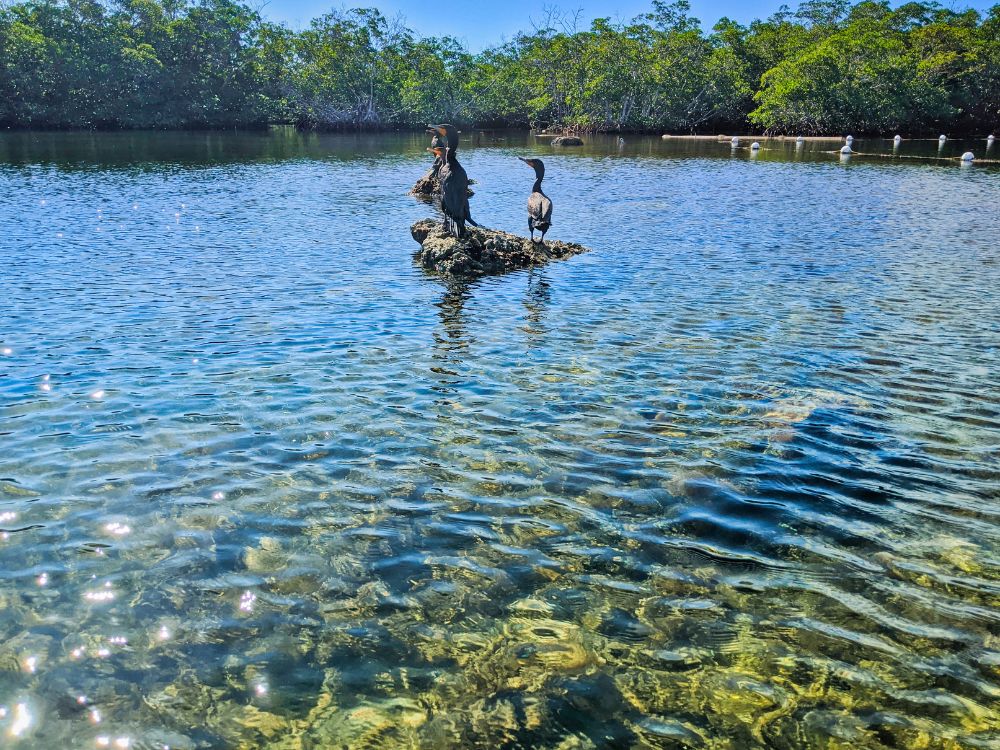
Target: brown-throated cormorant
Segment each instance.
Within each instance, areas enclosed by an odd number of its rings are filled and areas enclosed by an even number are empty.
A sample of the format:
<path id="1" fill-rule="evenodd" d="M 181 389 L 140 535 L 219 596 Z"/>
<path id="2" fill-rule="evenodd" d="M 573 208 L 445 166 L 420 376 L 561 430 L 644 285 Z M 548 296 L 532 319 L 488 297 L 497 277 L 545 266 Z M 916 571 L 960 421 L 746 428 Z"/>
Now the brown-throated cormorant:
<path id="1" fill-rule="evenodd" d="M 535 242 L 534 233 L 537 230 L 541 232 L 541 237 L 538 241 L 543 243 L 545 234 L 551 226 L 552 202 L 542 191 L 541 184 L 544 177 L 544 163 L 539 159 L 528 159 L 517 157 L 534 169 L 536 177 L 528 203 L 528 223 L 532 241 Z"/>

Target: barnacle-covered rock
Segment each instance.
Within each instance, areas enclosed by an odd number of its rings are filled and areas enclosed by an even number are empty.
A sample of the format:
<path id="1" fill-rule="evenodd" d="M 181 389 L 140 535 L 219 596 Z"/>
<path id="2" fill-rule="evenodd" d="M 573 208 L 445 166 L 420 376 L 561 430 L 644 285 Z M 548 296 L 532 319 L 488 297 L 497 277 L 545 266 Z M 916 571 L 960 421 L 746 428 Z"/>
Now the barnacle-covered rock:
<path id="1" fill-rule="evenodd" d="M 433 170 L 429 170 L 426 174 L 417 180 L 410 192 L 411 195 L 433 195 L 439 191 L 439 182 L 436 178 L 435 174 Z"/>
<path id="2" fill-rule="evenodd" d="M 425 175 L 418 179 L 411 189 L 410 194 L 417 196 L 432 196 L 437 195 L 440 191 L 440 183 L 434 170 L 430 169 Z M 467 188 L 467 195 L 471 197 L 475 193 L 471 188 Z M 470 183 L 475 183 L 471 179 Z"/>
<path id="3" fill-rule="evenodd" d="M 456 276 L 475 276 L 487 274 L 496 274 L 543 264 L 555 259 L 562 259 L 588 251 L 585 247 L 577 244 L 554 241 L 535 243 L 529 239 L 497 230 L 468 227 L 465 238 L 458 239 L 447 232 L 439 221 L 428 219 L 416 222 L 411 228 L 412 237 L 422 246 L 415 256 L 424 268 L 444 274 Z"/>

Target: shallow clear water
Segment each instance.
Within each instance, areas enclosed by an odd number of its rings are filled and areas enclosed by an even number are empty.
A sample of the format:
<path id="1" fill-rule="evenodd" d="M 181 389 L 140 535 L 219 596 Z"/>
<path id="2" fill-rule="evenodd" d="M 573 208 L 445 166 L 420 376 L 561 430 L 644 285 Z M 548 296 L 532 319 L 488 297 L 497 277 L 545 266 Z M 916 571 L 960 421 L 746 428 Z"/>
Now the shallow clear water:
<path id="1" fill-rule="evenodd" d="M 555 209 L 551 238 L 584 242 L 593 252 L 537 270 L 458 285 L 427 276 L 413 262 L 409 224 L 432 210 L 405 193 L 428 164 L 422 135 L 12 134 L 0 134 L 0 742 L 30 748 L 394 748 L 983 748 L 1000 746 L 1000 218 L 1000 170 L 943 161 L 837 160 L 835 143 L 768 142 L 757 159 L 716 142 L 593 139 L 586 148 L 557 150 L 519 134 L 479 135 L 462 158 L 476 184 L 472 215 L 486 225 L 525 233 L 523 206 L 533 175 L 514 155 L 544 155 Z M 936 143 L 903 146 L 934 157 Z"/>

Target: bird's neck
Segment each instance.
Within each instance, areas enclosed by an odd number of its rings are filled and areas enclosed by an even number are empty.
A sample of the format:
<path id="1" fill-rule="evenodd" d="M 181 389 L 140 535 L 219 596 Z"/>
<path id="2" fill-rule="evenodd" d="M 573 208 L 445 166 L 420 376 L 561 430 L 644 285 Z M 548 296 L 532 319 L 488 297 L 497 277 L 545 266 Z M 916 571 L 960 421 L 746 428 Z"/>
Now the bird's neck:
<path id="1" fill-rule="evenodd" d="M 544 176 L 538 175 L 533 185 L 532 192 L 542 193 L 542 190 L 541 188 L 543 177 Z"/>

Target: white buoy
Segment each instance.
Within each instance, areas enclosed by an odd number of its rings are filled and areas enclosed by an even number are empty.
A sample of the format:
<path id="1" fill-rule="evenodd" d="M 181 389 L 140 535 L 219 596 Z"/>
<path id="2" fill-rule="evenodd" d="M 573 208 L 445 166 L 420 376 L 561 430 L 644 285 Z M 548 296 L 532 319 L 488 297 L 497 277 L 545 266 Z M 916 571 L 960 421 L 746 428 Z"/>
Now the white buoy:
<path id="1" fill-rule="evenodd" d="M 846 140 L 847 145 L 851 145 L 853 143 L 854 139 L 852 135 L 848 135 L 845 140 Z"/>
<path id="2" fill-rule="evenodd" d="M 796 138 L 796 144 L 799 145 L 803 145 L 805 141 L 804 137 L 800 136 Z"/>
<path id="3" fill-rule="evenodd" d="M 987 143 L 991 145 L 994 143 L 995 139 L 994 135 L 990 134 L 987 138 Z"/>
<path id="4" fill-rule="evenodd" d="M 901 136 L 897 134 L 894 138 L 893 140 L 894 144 L 898 145 L 900 144 L 902 140 Z"/>
<path id="5" fill-rule="evenodd" d="M 853 152 L 850 145 L 845 145 L 841 148 L 840 153 L 843 155 L 849 155 L 853 153 Z"/>
<path id="6" fill-rule="evenodd" d="M 755 151 L 760 149 L 760 144 L 757 142 L 753 142 L 751 145 L 751 150 Z"/>
<path id="7" fill-rule="evenodd" d="M 939 136 L 939 142 L 944 142 L 947 140 L 947 136 L 943 134 Z"/>
<path id="8" fill-rule="evenodd" d="M 734 136 L 731 140 L 731 146 L 734 148 L 738 147 L 740 143 L 740 141 L 739 137 Z"/>
<path id="9" fill-rule="evenodd" d="M 971 162 L 975 159 L 973 152 L 969 151 L 963 153 L 961 157 L 961 162 Z"/>

